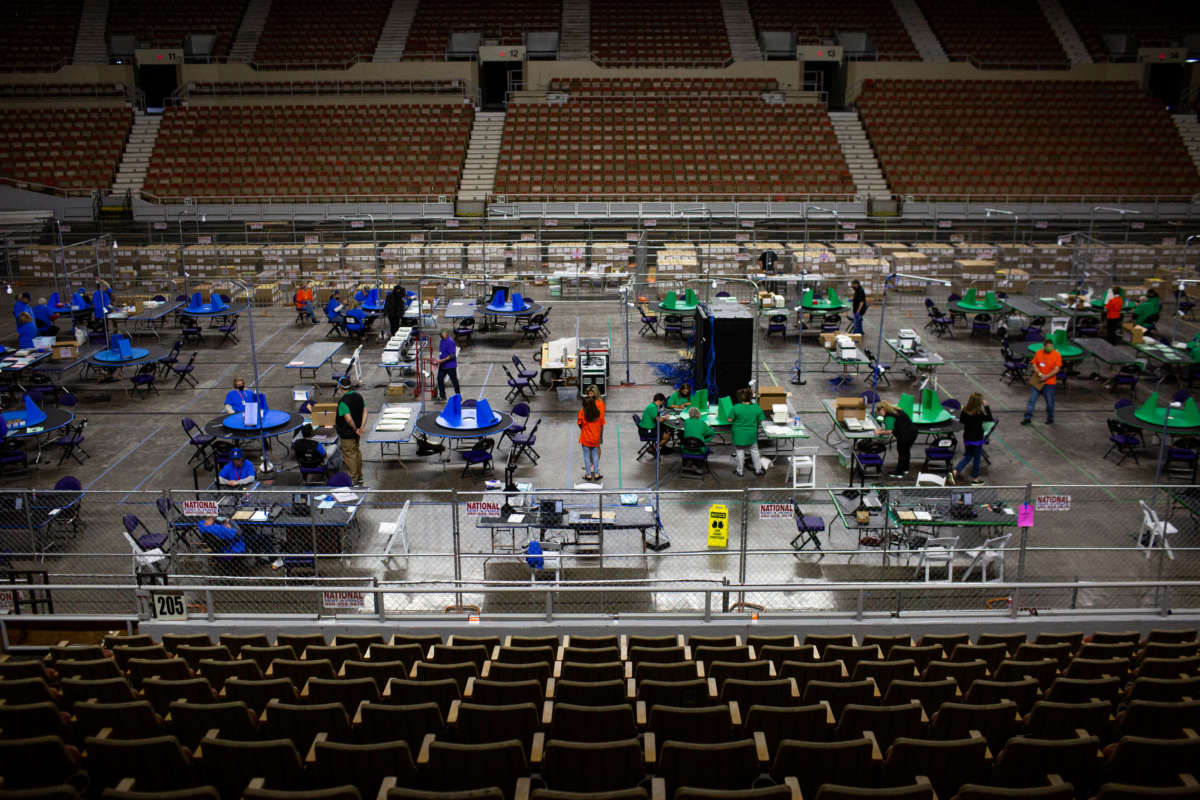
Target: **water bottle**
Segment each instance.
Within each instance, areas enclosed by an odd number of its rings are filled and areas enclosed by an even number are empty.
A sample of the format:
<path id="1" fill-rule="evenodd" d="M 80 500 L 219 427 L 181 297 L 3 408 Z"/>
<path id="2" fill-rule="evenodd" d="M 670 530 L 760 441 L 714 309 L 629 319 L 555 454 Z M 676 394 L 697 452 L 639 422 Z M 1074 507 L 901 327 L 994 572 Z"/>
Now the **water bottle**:
<path id="1" fill-rule="evenodd" d="M 793 416 L 793 428 L 798 429 L 802 426 L 801 418 L 798 413 Z"/>

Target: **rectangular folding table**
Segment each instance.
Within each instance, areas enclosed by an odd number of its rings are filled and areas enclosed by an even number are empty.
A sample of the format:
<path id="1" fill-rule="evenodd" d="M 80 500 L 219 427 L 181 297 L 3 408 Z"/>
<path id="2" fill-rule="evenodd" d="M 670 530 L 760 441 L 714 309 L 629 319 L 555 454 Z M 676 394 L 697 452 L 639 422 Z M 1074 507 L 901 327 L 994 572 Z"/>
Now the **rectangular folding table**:
<path id="1" fill-rule="evenodd" d="M 306 370 L 310 373 L 310 377 L 315 381 L 317 372 L 320 368 L 330 361 L 333 356 L 342 346 L 342 342 L 316 342 L 307 346 L 286 364 L 286 368 L 299 370 L 301 380 L 304 379 Z"/>

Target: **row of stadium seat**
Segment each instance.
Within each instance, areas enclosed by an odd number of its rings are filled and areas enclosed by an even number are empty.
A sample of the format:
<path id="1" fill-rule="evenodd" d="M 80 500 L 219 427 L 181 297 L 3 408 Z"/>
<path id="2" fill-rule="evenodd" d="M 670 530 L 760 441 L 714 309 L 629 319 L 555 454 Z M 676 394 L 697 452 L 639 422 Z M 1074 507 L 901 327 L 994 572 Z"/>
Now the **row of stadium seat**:
<path id="1" fill-rule="evenodd" d="M 124 146 L 133 122 L 133 112 L 124 106 L 97 109 L 68 108 L 56 109 L 30 109 L 0 108 L 0 175 L 24 181 L 65 189 L 85 189 L 109 185 L 114 179 Z"/>
<path id="2" fill-rule="evenodd" d="M 320 0 L 273 0 L 255 52 L 255 60 L 258 64 L 315 63 L 348 63 L 361 56 L 371 57 L 392 6 L 392 0 L 356 0 L 351 14 L 345 8 Z"/>
<path id="3" fill-rule="evenodd" d="M 1068 66 L 1068 59 L 1037 0 L 1013 0 L 1003 3 L 986 4 L 957 2 L 953 0 L 919 0 L 920 7 L 946 53 L 953 58 L 960 54 L 970 56 L 975 62 L 987 65 L 1020 64 L 1036 64 Z"/>
<path id="4" fill-rule="evenodd" d="M 1188 36 L 1200 33 L 1200 7 L 1192 3 L 1181 3 L 1174 0 L 1143 0 L 1137 3 L 1130 3 L 1125 0 L 1060 0 L 1070 20 L 1080 35 L 1093 58 L 1101 62 L 1109 60 L 1110 53 L 1103 40 L 1104 35 L 1116 32 L 1127 32 L 1139 46 L 1153 47 L 1175 44 L 1185 41 Z"/>

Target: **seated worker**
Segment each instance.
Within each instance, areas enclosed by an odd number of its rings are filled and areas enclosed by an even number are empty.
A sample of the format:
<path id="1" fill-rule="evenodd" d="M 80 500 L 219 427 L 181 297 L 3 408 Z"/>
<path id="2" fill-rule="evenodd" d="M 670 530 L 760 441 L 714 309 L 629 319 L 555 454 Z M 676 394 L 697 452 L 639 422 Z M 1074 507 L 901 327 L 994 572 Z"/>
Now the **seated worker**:
<path id="1" fill-rule="evenodd" d="M 246 544 L 239 530 L 231 526 L 220 523 L 214 517 L 208 516 L 197 528 L 201 535 L 211 537 L 222 546 L 221 553 L 232 554 L 241 554 L 246 552 Z"/>
<path id="2" fill-rule="evenodd" d="M 243 414 L 246 402 L 250 402 L 256 400 L 256 393 L 245 388 L 245 380 L 240 376 L 235 376 L 233 387 L 226 395 L 224 405 L 224 410 L 226 414 Z"/>
<path id="3" fill-rule="evenodd" d="M 684 383 L 674 392 L 670 396 L 667 401 L 667 408 L 674 410 L 685 408 L 690 405 L 692 398 L 692 388 L 690 384 Z"/>
<path id="4" fill-rule="evenodd" d="M 699 408 L 691 408 L 688 412 L 682 430 L 682 437 L 684 441 L 690 438 L 695 438 L 701 440 L 706 446 L 714 435 L 714 431 L 706 423 Z"/>
<path id="5" fill-rule="evenodd" d="M 39 336 L 57 336 L 60 331 L 59 327 L 52 324 L 58 315 L 48 306 L 45 298 L 39 298 L 38 304 L 33 307 L 32 312 Z"/>
<path id="6" fill-rule="evenodd" d="M 293 300 L 297 311 L 308 317 L 314 326 L 318 323 L 313 306 L 313 293 L 309 283 L 301 283 L 295 293 Z"/>
<path id="7" fill-rule="evenodd" d="M 32 299 L 29 292 L 23 292 L 17 299 L 14 304 L 13 311 L 14 318 L 18 317 L 23 313 L 32 313 L 32 306 L 31 308 Z"/>
<path id="8" fill-rule="evenodd" d="M 17 318 L 18 347 L 22 349 L 26 349 L 34 347 L 33 339 L 38 335 L 37 329 L 30 312 L 22 312 Z"/>
<path id="9" fill-rule="evenodd" d="M 230 453 L 231 460 L 219 471 L 218 482 L 222 487 L 241 488 L 247 488 L 256 482 L 256 474 L 253 464 L 245 458 L 241 448 L 234 448 Z"/>
<path id="10" fill-rule="evenodd" d="M 303 466 L 315 465 L 321 463 L 331 470 L 340 470 L 342 463 L 342 458 L 337 444 L 324 445 L 314 438 L 315 432 L 311 423 L 305 423 L 301 429 L 300 435 L 293 440 L 292 447 L 298 462 Z"/>
<path id="11" fill-rule="evenodd" d="M 344 306 L 340 295 L 340 291 L 335 289 L 326 305 L 325 310 L 327 317 L 331 322 L 339 318 L 344 309 Z"/>
<path id="12" fill-rule="evenodd" d="M 646 406 L 639 420 L 639 427 L 648 430 L 656 429 L 660 412 L 666 404 L 667 398 L 661 393 L 656 393 L 651 403 Z M 663 427 L 661 433 L 660 448 L 665 447 L 671 436 L 670 428 Z"/>
<path id="13" fill-rule="evenodd" d="M 1160 315 L 1162 304 L 1156 289 L 1152 288 L 1147 291 L 1146 297 L 1143 301 L 1133 308 L 1132 313 L 1137 324 L 1148 328 L 1147 321 L 1152 317 L 1156 318 Z"/>
<path id="14" fill-rule="evenodd" d="M 77 289 L 73 294 L 70 301 L 71 310 L 82 310 L 88 306 L 88 302 L 81 289 Z"/>
<path id="15" fill-rule="evenodd" d="M 356 307 L 344 312 L 347 331 L 357 333 L 365 331 L 367 323 L 365 312 L 360 307 Z"/>

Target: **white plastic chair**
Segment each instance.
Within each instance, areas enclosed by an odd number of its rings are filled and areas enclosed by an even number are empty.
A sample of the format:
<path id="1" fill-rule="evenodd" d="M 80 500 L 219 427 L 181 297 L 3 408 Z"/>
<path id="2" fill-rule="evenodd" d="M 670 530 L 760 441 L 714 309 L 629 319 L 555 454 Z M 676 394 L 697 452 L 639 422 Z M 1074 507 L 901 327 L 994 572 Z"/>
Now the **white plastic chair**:
<path id="1" fill-rule="evenodd" d="M 135 578 L 140 586 L 143 580 L 152 583 L 161 582 L 165 584 L 170 557 L 161 548 L 143 549 L 139 543 L 128 532 L 122 531 L 123 535 L 131 547 L 132 553 Z"/>
<path id="2" fill-rule="evenodd" d="M 1002 583 L 1004 579 L 1004 551 L 1013 534 L 1009 533 L 1002 536 L 987 539 L 980 548 L 965 551 L 972 559 L 961 581 L 966 582 L 977 566 L 981 570 L 981 582 L 988 582 L 988 568 L 991 563 L 999 563 L 999 579 Z"/>
<path id="3" fill-rule="evenodd" d="M 796 453 L 789 457 L 792 476 L 792 489 L 815 489 L 817 478 L 817 460 L 818 447 L 796 448 Z"/>
<path id="4" fill-rule="evenodd" d="M 946 483 L 946 477 L 938 474 L 919 472 L 917 476 L 915 486 L 919 487 L 924 486 L 933 486 L 944 487 Z"/>
<path id="5" fill-rule="evenodd" d="M 1160 520 L 1156 512 L 1143 501 L 1139 500 L 1143 515 L 1143 523 L 1138 538 L 1138 546 L 1145 549 L 1146 558 L 1149 559 L 1152 550 L 1156 547 L 1156 543 L 1160 540 L 1170 559 L 1174 559 L 1173 551 L 1170 546 L 1168 537 L 1177 533 L 1178 529 L 1169 522 Z"/>
<path id="6" fill-rule="evenodd" d="M 1066 317 L 1053 317 L 1050 321 L 1050 334 L 1060 330 L 1065 331 L 1069 330 L 1070 318 Z"/>
<path id="7" fill-rule="evenodd" d="M 952 537 L 937 537 L 928 539 L 921 551 L 920 559 L 914 574 L 919 574 L 923 565 L 925 571 L 924 578 L 926 582 L 930 582 L 930 566 L 944 565 L 947 573 L 946 581 L 953 582 L 953 561 L 959 542 L 959 536 Z"/>

